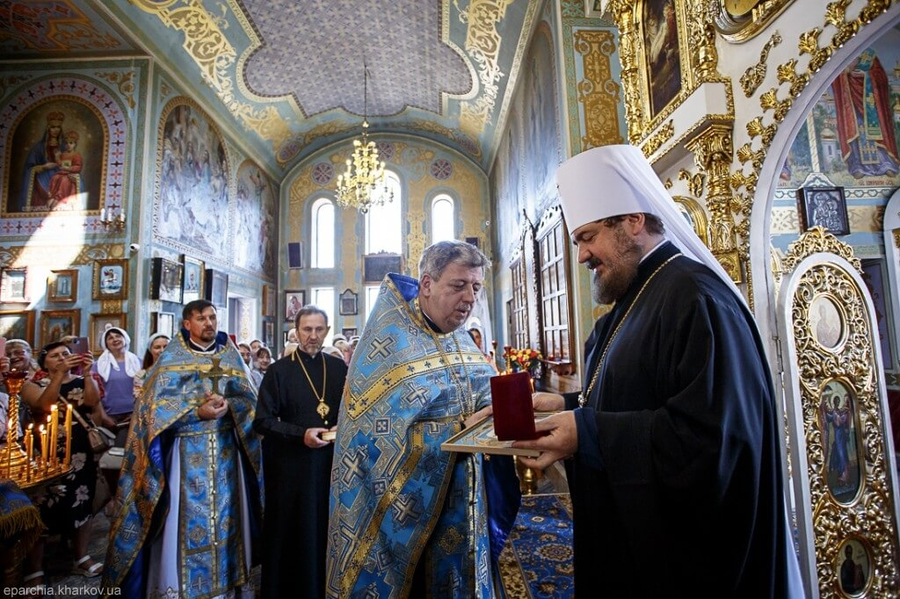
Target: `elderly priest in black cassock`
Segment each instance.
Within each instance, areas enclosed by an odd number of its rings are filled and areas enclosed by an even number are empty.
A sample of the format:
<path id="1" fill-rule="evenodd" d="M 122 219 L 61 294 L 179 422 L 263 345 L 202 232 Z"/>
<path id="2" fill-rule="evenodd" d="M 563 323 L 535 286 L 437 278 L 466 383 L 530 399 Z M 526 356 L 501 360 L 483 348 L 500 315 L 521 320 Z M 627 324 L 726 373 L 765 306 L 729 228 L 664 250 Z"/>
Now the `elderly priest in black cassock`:
<path id="1" fill-rule="evenodd" d="M 600 303 L 616 305 L 598 320 L 586 344 L 583 391 L 579 396 L 535 395 L 535 408 L 567 409 L 538 423 L 550 436 L 519 444 L 545 450 L 541 457 L 525 464 L 542 468 L 560 458 L 571 457 L 568 470 L 573 507 L 575 584 L 578 597 L 598 591 L 609 597 L 698 597 L 772 599 L 800 596 L 799 570 L 790 537 L 779 438 L 781 427 L 764 350 L 753 317 L 730 278 L 685 221 L 639 149 L 631 146 L 608 146 L 590 149 L 564 163 L 557 175 L 563 213 L 580 261 L 593 271 L 594 298 Z"/>
<path id="2" fill-rule="evenodd" d="M 254 430 L 264 437 L 262 443 L 266 498 L 263 538 L 261 597 L 266 598 L 295 597 L 324 597 L 330 477 L 334 447 L 327 432 L 334 432 L 348 368 L 342 360 L 320 351 L 329 329 L 325 312 L 314 306 L 304 306 L 294 319 L 299 343 L 296 351 L 270 365 L 260 386 Z"/>

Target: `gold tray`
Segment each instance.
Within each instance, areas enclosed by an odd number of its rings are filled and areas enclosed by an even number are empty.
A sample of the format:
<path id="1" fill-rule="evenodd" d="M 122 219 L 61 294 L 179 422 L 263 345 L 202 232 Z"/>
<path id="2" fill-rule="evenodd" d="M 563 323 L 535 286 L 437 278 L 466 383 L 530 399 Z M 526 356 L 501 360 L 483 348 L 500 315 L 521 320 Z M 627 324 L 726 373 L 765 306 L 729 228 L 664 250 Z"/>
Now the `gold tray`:
<path id="1" fill-rule="evenodd" d="M 538 457 L 541 451 L 533 449 L 512 448 L 513 441 L 499 441 L 494 433 L 492 415 L 482 419 L 470 427 L 458 433 L 440 445 L 443 451 L 474 453 L 481 453 L 499 455 L 517 455 L 527 457 Z M 554 414 L 552 413 L 535 413 L 535 420 L 539 421 Z"/>

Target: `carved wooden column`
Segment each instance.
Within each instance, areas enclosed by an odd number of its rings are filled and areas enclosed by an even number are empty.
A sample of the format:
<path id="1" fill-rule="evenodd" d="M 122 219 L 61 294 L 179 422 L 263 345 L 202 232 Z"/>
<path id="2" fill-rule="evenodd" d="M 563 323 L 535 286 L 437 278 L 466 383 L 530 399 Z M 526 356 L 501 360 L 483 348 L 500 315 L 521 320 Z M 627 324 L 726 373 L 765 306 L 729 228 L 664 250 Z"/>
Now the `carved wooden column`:
<path id="1" fill-rule="evenodd" d="M 690 142 L 685 147 L 694 154 L 695 163 L 701 171 L 706 174 L 707 188 L 707 208 L 710 214 L 709 237 L 712 252 L 735 283 L 742 283 L 742 274 L 735 227 L 734 212 L 740 209 L 740 201 L 731 194 L 730 171 L 733 157 L 732 130 L 729 125 L 711 125 L 706 131 Z"/>

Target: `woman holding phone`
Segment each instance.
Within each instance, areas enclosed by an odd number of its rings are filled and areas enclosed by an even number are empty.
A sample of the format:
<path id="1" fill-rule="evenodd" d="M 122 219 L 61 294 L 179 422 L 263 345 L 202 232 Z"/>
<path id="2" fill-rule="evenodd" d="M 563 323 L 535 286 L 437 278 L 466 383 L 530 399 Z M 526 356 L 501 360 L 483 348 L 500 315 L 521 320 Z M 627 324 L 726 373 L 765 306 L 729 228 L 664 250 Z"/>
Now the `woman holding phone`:
<path id="1" fill-rule="evenodd" d="M 41 511 L 41 517 L 50 534 L 66 534 L 72 537 L 73 553 L 73 573 L 89 577 L 98 576 L 102 571 L 103 564 L 93 560 L 88 551 L 93 511 L 93 499 L 96 486 L 97 468 L 86 428 L 76 420 L 72 423 L 71 455 L 72 471 L 58 483 L 41 489 L 32 499 Z M 36 422 L 46 423 L 54 403 L 58 406 L 57 414 L 61 421 L 58 428 L 61 434 L 57 447 L 60 461 L 65 457 L 65 433 L 64 420 L 68 405 L 72 405 L 86 423 L 99 400 L 99 391 L 92 377 L 76 376 L 73 372 L 77 367 L 90 368 L 94 360 L 89 353 L 82 355 L 72 354 L 64 342 L 54 342 L 45 346 L 39 354 L 38 363 L 41 369 L 32 380 L 24 383 L 21 393 L 22 398 L 34 415 Z M 44 542 L 41 538 L 29 552 L 26 559 L 25 583 L 30 586 L 43 584 L 43 565 Z"/>

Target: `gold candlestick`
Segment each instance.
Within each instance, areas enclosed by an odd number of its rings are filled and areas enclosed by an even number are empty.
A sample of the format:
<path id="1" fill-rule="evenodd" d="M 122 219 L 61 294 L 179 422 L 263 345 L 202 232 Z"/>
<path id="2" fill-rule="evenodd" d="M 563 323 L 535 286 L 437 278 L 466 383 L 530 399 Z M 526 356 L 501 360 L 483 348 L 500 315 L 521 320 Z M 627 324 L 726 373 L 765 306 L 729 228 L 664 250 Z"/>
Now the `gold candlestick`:
<path id="1" fill-rule="evenodd" d="M 71 461 L 71 446 L 72 424 L 72 416 L 73 404 L 67 404 L 67 408 L 65 424 L 66 442 L 65 448 L 64 467 L 69 468 Z"/>
<path id="2" fill-rule="evenodd" d="M 3 374 L 6 384 L 9 397 L 7 443 L 0 450 L 0 464 L 6 464 L 10 478 L 14 478 L 13 473 L 24 465 L 27 456 L 18 443 L 19 419 L 18 407 L 19 403 L 19 395 L 27 373 L 21 370 L 11 370 Z"/>
<path id="3" fill-rule="evenodd" d="M 58 441 L 58 408 L 57 404 L 51 405 L 50 422 L 50 454 L 51 466 L 55 468 L 58 466 L 58 457 L 57 453 Z"/>

